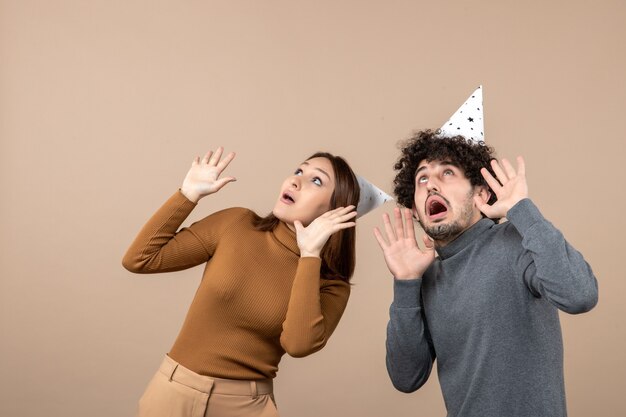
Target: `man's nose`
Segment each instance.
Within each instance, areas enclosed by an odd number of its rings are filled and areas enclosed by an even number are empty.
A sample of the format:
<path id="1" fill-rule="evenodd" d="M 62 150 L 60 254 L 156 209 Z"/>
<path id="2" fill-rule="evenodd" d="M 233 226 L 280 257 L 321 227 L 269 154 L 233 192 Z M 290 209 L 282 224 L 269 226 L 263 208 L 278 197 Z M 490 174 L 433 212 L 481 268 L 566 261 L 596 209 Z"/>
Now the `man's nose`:
<path id="1" fill-rule="evenodd" d="M 439 185 L 436 179 L 432 177 L 427 179 L 426 186 L 428 191 L 439 191 Z"/>

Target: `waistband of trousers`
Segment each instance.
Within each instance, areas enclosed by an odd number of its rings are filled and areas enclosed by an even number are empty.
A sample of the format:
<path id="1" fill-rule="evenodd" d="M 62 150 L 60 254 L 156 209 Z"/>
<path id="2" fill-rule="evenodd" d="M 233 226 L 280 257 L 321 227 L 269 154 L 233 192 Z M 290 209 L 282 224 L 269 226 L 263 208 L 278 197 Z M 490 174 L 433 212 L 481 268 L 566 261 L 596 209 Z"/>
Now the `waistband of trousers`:
<path id="1" fill-rule="evenodd" d="M 254 396 L 270 394 L 273 392 L 273 379 L 253 380 L 238 380 L 218 378 L 211 377 L 198 374 L 185 367 L 166 355 L 159 369 L 159 371 L 169 379 L 202 392 L 209 393 L 231 395 Z"/>

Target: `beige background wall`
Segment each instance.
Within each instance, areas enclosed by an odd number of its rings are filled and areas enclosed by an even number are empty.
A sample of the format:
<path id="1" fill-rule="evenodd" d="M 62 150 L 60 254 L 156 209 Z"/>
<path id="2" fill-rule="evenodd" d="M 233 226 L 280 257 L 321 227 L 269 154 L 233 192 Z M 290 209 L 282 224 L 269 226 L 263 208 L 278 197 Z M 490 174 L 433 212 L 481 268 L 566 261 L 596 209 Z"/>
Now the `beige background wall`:
<path id="1" fill-rule="evenodd" d="M 45 416 L 127 416 L 176 335 L 201 274 L 200 268 L 157 276 L 134 276 L 121 268 L 121 256 L 144 221 L 178 187 L 193 156 L 220 144 L 239 153 L 229 171 L 240 180 L 197 208 L 190 221 L 223 207 L 241 205 L 266 213 L 272 207 L 282 180 L 304 157 L 316 150 L 328 150 L 346 156 L 356 170 L 390 192 L 397 142 L 416 128 L 439 127 L 479 83 L 484 85 L 487 141 L 504 157 L 526 156 L 531 196 L 591 264 L 600 282 L 600 304 L 590 314 L 562 317 L 568 402 L 570 416 L 626 416 L 623 394 L 626 374 L 623 251 L 625 200 L 626 6 L 622 0 L 578 1 L 240 1 L 0 0 L 0 224 L 0 415 L 8 417 Z M 361 220 L 358 227 L 358 263 L 351 302 L 327 349 L 306 359 L 284 358 L 277 382 L 277 398 L 283 416 L 443 416 L 443 403 L 435 374 L 419 392 L 407 396 L 393 390 L 384 368 L 384 338 L 392 283 L 371 231 L 384 211 L 379 209 Z"/>

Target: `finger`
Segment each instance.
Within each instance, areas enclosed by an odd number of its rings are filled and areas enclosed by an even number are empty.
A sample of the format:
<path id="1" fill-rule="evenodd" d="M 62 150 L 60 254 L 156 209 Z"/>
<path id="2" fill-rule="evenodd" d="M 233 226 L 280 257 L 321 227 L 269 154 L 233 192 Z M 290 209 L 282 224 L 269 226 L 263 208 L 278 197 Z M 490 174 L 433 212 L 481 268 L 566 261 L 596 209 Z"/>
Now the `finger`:
<path id="1" fill-rule="evenodd" d="M 401 211 L 399 207 L 395 207 L 394 210 L 395 227 L 396 231 L 396 235 L 398 239 L 402 239 L 405 237 L 404 228 L 404 224 L 403 224 Z"/>
<path id="2" fill-rule="evenodd" d="M 388 240 L 390 244 L 396 241 L 397 240 L 395 234 L 391 225 L 391 222 L 388 214 L 384 212 L 383 217 L 383 221 Z"/>
<path id="3" fill-rule="evenodd" d="M 201 162 L 204 164 L 207 164 L 211 157 L 213 153 L 213 151 L 211 150 L 207 152 L 204 157 L 203 157 Z"/>
<path id="4" fill-rule="evenodd" d="M 376 239 L 381 249 L 384 251 L 387 247 L 388 246 L 381 233 L 377 226 L 375 227 L 373 231 Z"/>
<path id="5" fill-rule="evenodd" d="M 348 213 L 333 219 L 339 223 L 343 223 L 355 217 L 358 214 L 354 211 Z"/>
<path id="6" fill-rule="evenodd" d="M 192 164 L 192 166 L 195 166 L 199 164 L 200 162 L 200 158 L 201 157 L 197 156 L 193 159 Z"/>
<path id="7" fill-rule="evenodd" d="M 294 222 L 294 226 L 296 230 L 296 234 L 297 234 L 301 233 L 304 229 L 304 227 L 300 221 L 296 220 Z"/>
<path id="8" fill-rule="evenodd" d="M 341 208 L 340 213 L 342 214 L 351 212 L 356 209 L 356 206 L 354 205 L 348 205 L 348 206 Z"/>
<path id="9" fill-rule="evenodd" d="M 492 215 L 493 213 L 492 207 L 488 204 L 482 201 L 482 199 L 478 196 L 474 196 L 474 202 L 478 209 L 488 217 L 491 217 L 491 213 Z"/>
<path id="10" fill-rule="evenodd" d="M 499 162 L 495 159 L 494 158 L 491 162 L 492 169 L 493 169 L 496 176 L 502 185 L 503 184 L 509 179 L 503 170 Z"/>
<path id="11" fill-rule="evenodd" d="M 344 207 L 339 207 L 329 211 L 325 213 L 328 214 L 328 217 L 332 218 L 343 215 L 354 210 L 355 206 L 351 205 Z"/>
<path id="12" fill-rule="evenodd" d="M 228 183 L 236 181 L 236 178 L 234 177 L 226 177 L 218 180 L 214 183 L 216 188 L 215 187 L 215 192 L 219 191 L 222 188 Z"/>
<path id="13" fill-rule="evenodd" d="M 511 163 L 506 159 L 502 159 L 502 165 L 507 174 L 507 175 L 509 179 L 513 178 L 517 175 L 515 170 Z"/>
<path id="14" fill-rule="evenodd" d="M 356 222 L 347 222 L 345 223 L 340 223 L 333 226 L 331 235 L 341 230 L 354 227 L 356 226 Z"/>
<path id="15" fill-rule="evenodd" d="M 344 207 L 339 207 L 328 211 L 324 213 L 326 217 L 331 219 L 336 217 L 343 208 L 344 210 Z"/>
<path id="16" fill-rule="evenodd" d="M 339 208 L 332 209 L 327 211 L 318 217 L 328 218 L 331 218 L 340 210 L 344 208 L 342 207 L 337 207 Z"/>
<path id="17" fill-rule="evenodd" d="M 431 251 L 429 250 L 434 250 L 434 242 L 428 235 L 424 234 L 422 237 L 423 242 L 426 249 L 426 250 Z"/>
<path id="18" fill-rule="evenodd" d="M 522 156 L 517 156 L 516 160 L 517 162 L 517 172 L 519 176 L 521 176 L 525 177 L 526 173 L 525 172 L 525 162 Z"/>
<path id="19" fill-rule="evenodd" d="M 223 151 L 223 147 L 219 146 L 217 149 L 210 159 L 208 164 L 211 166 L 217 166 L 217 164 L 219 161 L 222 155 Z"/>
<path id="20" fill-rule="evenodd" d="M 230 153 L 226 155 L 226 157 L 221 160 L 217 165 L 217 167 L 221 173 L 226 168 L 234 158 L 237 155 L 233 152 L 230 152 Z"/>
<path id="21" fill-rule="evenodd" d="M 410 209 L 406 208 L 404 210 L 404 215 L 406 232 L 406 236 L 407 238 L 415 240 L 415 233 L 413 225 L 413 221 L 412 212 Z"/>
<path id="22" fill-rule="evenodd" d="M 500 190 L 501 186 L 500 184 L 486 168 L 481 168 L 481 173 L 483 177 L 489 186 L 493 191 L 497 193 Z"/>

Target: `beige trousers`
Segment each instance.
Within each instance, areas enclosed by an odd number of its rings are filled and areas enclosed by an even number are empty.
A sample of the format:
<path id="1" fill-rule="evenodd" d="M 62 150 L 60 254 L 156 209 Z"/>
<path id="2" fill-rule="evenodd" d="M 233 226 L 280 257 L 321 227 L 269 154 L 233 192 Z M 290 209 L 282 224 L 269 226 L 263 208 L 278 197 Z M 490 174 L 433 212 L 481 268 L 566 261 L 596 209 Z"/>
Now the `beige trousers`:
<path id="1" fill-rule="evenodd" d="M 182 366 L 167 355 L 159 369 L 149 384 L 139 403 L 138 417 L 279 417 L 274 401 L 272 380 L 235 380 L 215 378 L 200 375 Z"/>

